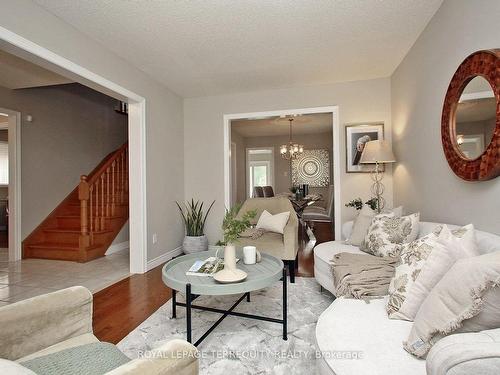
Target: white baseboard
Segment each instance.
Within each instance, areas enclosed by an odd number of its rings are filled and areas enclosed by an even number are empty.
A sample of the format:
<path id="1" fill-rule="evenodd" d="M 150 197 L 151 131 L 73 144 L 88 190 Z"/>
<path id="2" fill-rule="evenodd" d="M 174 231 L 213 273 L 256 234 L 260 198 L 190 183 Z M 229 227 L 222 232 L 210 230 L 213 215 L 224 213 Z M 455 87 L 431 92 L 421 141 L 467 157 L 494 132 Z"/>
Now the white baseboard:
<path id="1" fill-rule="evenodd" d="M 129 241 L 125 241 L 125 242 L 118 243 L 116 244 L 112 244 L 107 250 L 105 254 L 106 255 L 110 255 L 117 252 L 124 250 L 129 249 Z"/>
<path id="2" fill-rule="evenodd" d="M 170 260 L 174 257 L 182 254 L 182 246 L 180 246 L 163 254 L 155 258 L 148 261 L 147 264 L 147 271 L 148 271 Z"/>

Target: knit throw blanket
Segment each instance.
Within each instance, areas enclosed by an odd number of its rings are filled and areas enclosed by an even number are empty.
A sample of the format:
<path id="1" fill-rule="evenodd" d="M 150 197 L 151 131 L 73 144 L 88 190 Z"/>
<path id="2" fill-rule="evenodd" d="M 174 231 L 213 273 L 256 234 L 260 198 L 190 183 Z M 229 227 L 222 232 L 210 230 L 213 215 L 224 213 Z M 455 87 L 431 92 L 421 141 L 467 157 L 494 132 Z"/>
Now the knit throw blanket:
<path id="1" fill-rule="evenodd" d="M 359 299 L 367 299 L 374 297 L 387 295 L 390 282 L 395 272 L 395 268 L 399 262 L 399 258 L 387 257 L 379 257 L 367 254 L 355 254 L 344 252 L 336 255 L 331 261 L 331 265 L 337 297 L 343 296 L 343 297 Z"/>
<path id="2" fill-rule="evenodd" d="M 240 238 L 249 238 L 253 240 L 255 240 L 261 237 L 263 237 L 261 236 L 267 232 L 263 229 L 251 228 L 247 229 L 247 230 L 240 234 Z"/>

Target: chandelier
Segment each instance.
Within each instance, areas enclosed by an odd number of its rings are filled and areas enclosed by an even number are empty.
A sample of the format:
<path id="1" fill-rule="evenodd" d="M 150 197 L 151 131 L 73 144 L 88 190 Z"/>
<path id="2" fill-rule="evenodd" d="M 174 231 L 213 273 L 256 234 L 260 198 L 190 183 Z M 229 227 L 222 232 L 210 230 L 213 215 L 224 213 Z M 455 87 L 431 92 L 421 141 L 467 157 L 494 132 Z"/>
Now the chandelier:
<path id="1" fill-rule="evenodd" d="M 301 154 L 302 154 L 304 150 L 304 146 L 300 144 L 294 143 L 292 140 L 292 123 L 294 120 L 294 118 L 288 118 L 289 124 L 289 140 L 288 144 L 284 144 L 280 146 L 280 151 L 281 157 L 287 160 L 291 160 L 296 158 Z"/>

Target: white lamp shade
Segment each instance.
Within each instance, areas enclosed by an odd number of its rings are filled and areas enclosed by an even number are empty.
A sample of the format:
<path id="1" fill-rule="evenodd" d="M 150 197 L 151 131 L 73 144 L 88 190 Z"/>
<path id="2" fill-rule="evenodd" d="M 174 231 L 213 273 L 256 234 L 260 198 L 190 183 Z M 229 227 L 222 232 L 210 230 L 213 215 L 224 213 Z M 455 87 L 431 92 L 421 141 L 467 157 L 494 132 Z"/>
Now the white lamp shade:
<path id="1" fill-rule="evenodd" d="M 396 161 L 390 144 L 387 141 L 375 140 L 366 143 L 361 156 L 360 163 L 363 164 L 386 163 L 392 163 Z"/>

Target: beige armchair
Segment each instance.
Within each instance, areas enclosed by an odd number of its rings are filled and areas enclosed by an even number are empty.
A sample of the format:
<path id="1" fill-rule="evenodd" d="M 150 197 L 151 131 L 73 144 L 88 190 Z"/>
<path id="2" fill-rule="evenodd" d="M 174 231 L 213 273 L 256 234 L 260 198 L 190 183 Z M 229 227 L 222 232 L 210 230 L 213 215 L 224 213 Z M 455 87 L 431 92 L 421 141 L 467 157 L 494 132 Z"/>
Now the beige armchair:
<path id="1" fill-rule="evenodd" d="M 265 209 L 272 214 L 276 214 L 288 211 L 291 213 L 283 235 L 277 233 L 267 232 L 257 239 L 247 238 L 240 238 L 236 245 L 239 246 L 256 246 L 259 251 L 275 256 L 283 260 L 287 264 L 289 269 L 290 281 L 294 283 L 297 253 L 298 253 L 298 219 L 294 209 L 288 198 L 282 197 L 275 197 L 271 198 L 251 198 L 246 200 L 239 211 L 238 216 L 239 217 L 248 211 L 254 210 L 258 211 L 256 217 L 251 221 L 254 226 Z"/>
<path id="2" fill-rule="evenodd" d="M 59 353 L 63 350 L 73 348 L 78 348 L 86 344 L 96 343 L 100 341 L 92 334 L 92 294 L 86 288 L 77 286 L 28 299 L 0 308 L 0 373 L 19 374 L 34 374 L 31 370 L 22 366 L 23 362 L 34 360 L 43 356 Z M 153 351 L 143 358 L 131 360 L 106 373 L 110 375 L 137 375 L 141 374 L 170 375 L 193 375 L 198 374 L 197 348 L 182 340 L 172 340 Z M 186 353 L 180 357 L 178 353 Z"/>

